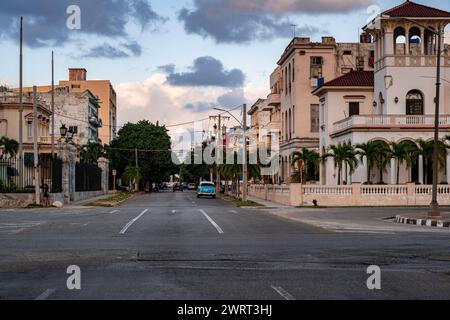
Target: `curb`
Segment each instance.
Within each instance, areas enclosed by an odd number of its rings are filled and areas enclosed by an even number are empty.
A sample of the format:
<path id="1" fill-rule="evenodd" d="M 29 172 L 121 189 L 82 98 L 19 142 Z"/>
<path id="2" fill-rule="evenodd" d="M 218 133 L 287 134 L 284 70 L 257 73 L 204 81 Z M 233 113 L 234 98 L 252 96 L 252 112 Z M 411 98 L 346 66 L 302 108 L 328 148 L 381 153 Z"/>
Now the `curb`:
<path id="1" fill-rule="evenodd" d="M 444 221 L 428 219 L 419 219 L 403 217 L 399 215 L 395 217 L 395 222 L 398 223 L 411 225 L 424 226 L 430 227 L 445 228 L 450 228 L 450 222 L 448 221 L 444 222 Z"/>

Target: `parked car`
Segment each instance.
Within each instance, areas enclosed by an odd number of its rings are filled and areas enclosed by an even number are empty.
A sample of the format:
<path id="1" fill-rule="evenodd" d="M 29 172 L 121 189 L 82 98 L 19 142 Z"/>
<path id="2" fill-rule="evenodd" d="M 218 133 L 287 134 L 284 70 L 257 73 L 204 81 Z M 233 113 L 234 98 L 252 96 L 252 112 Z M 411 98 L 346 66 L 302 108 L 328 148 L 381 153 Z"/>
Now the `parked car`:
<path id="1" fill-rule="evenodd" d="M 188 186 L 188 190 L 193 191 L 197 190 L 197 184 L 193 183 L 189 183 Z"/>
<path id="2" fill-rule="evenodd" d="M 183 185 L 179 183 L 174 183 L 173 186 L 173 192 L 174 192 L 178 191 L 183 192 Z"/>
<path id="3" fill-rule="evenodd" d="M 212 197 L 214 200 L 216 197 L 216 188 L 214 183 L 212 182 L 201 182 L 199 188 L 198 187 L 197 198 L 199 198 L 204 196 L 207 197 Z"/>

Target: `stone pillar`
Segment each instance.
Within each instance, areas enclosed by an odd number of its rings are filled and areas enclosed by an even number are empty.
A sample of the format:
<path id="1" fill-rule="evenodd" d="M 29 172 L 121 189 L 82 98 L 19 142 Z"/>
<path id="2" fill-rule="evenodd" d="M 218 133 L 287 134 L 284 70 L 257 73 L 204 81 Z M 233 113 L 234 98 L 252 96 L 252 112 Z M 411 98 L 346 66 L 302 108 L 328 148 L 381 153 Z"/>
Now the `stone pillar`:
<path id="1" fill-rule="evenodd" d="M 391 175 L 390 180 L 391 184 L 393 185 L 397 184 L 397 168 L 396 163 L 397 165 L 397 160 L 395 159 L 391 159 L 390 167 L 390 171 Z"/>
<path id="2" fill-rule="evenodd" d="M 74 200 L 75 192 L 75 176 L 76 156 L 77 158 L 76 152 L 76 148 L 72 145 L 65 143 L 62 147 L 61 159 L 62 161 L 62 188 L 63 192 L 64 204 L 67 204 Z"/>
<path id="3" fill-rule="evenodd" d="M 102 157 L 98 159 L 98 166 L 102 171 L 101 180 L 102 178 L 101 184 L 103 193 L 106 194 L 109 192 L 109 160 L 105 158 Z"/>
<path id="4" fill-rule="evenodd" d="M 368 175 L 370 175 L 370 171 L 368 174 L 368 168 L 367 170 L 368 164 L 367 157 L 364 157 L 363 160 L 363 167 L 365 171 L 366 181 L 362 181 L 362 183 L 368 182 L 369 181 L 371 177 Z"/>
<path id="5" fill-rule="evenodd" d="M 425 29 L 421 27 L 420 26 L 420 30 L 421 46 L 420 44 L 421 50 L 421 54 L 422 56 L 425 55 Z"/>
<path id="6" fill-rule="evenodd" d="M 419 155 L 418 159 L 419 169 L 419 182 L 420 184 L 424 184 L 423 176 L 424 174 L 424 160 L 422 155 Z"/>

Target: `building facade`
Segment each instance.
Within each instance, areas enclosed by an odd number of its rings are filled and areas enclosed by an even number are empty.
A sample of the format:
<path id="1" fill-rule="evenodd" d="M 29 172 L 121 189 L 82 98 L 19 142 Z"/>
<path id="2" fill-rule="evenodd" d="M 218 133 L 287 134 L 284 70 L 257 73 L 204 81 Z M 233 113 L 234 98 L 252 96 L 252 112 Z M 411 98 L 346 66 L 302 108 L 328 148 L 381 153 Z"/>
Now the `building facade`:
<path id="1" fill-rule="evenodd" d="M 326 153 L 330 146 L 347 143 L 355 145 L 372 141 L 379 141 L 388 145 L 392 142 L 405 142 L 418 149 L 417 140 L 432 141 L 434 135 L 437 59 L 438 44 L 437 37 L 431 30 L 443 30 L 450 22 L 450 13 L 408 1 L 381 14 L 378 27 L 366 26 L 365 30 L 373 35 L 375 46 L 375 72 L 353 72 L 326 83 L 314 92 L 320 100 L 320 121 L 321 125 L 320 148 L 322 153 Z M 339 178 L 336 167 L 331 158 L 321 166 L 321 184 L 331 185 L 344 181 L 350 183 L 382 182 L 396 184 L 399 177 L 399 183 L 412 182 L 429 185 L 432 181 L 432 164 L 421 155 L 410 164 L 398 163 L 392 158 L 386 169 L 367 171 L 367 159 L 363 159 L 363 163 L 352 175 L 348 170 L 344 170 L 343 176 Z M 440 95 L 440 133 L 442 138 L 450 134 L 450 82 L 442 81 Z M 441 79 L 450 79 L 450 47 L 445 45 L 442 38 Z M 446 156 L 445 165 L 440 165 L 439 182 L 450 183 L 450 156 Z"/>
<path id="2" fill-rule="evenodd" d="M 71 68 L 69 71 L 69 80 L 64 81 L 60 81 L 56 88 L 64 88 L 71 93 L 83 93 L 89 90 L 98 99 L 99 107 L 99 116 L 102 121 L 102 126 L 99 130 L 99 141 L 104 144 L 110 144 L 117 134 L 117 98 L 116 93 L 110 81 L 108 80 L 87 80 L 87 70 L 82 68 Z M 51 86 L 38 86 L 37 89 L 39 93 L 51 93 Z M 33 88 L 24 88 L 24 92 L 32 92 Z"/>
<path id="3" fill-rule="evenodd" d="M 73 132 L 73 142 L 78 145 L 85 145 L 89 143 L 99 143 L 99 131 L 102 127 L 102 121 L 99 116 L 100 111 L 98 99 L 88 89 L 84 92 L 69 92 L 66 86 L 55 90 L 54 98 L 55 100 L 55 131 L 59 133 L 59 128 L 64 125 Z M 45 93 L 43 94 L 39 94 L 40 99 L 46 104 L 47 108 L 51 109 L 51 93 Z"/>

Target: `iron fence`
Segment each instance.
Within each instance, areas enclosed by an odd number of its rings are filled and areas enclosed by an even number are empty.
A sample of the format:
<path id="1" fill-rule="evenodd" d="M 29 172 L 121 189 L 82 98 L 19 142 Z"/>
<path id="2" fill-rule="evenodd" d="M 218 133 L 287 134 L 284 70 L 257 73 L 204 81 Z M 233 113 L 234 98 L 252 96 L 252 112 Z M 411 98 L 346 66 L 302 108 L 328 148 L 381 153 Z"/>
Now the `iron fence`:
<path id="1" fill-rule="evenodd" d="M 75 173 L 75 192 L 96 191 L 102 191 L 101 181 L 101 177 L 102 171 L 97 165 L 77 163 Z"/>
<path id="2" fill-rule="evenodd" d="M 31 153 L 25 153 L 22 161 L 20 158 L 0 158 L 0 193 L 34 193 L 35 189 L 34 176 L 35 178 L 34 165 L 34 155 Z M 52 159 L 50 155 L 44 154 L 39 155 L 38 163 L 40 167 L 40 186 L 42 187 L 47 184 L 51 193 L 57 193 L 62 192 L 62 161 L 58 159 Z"/>

